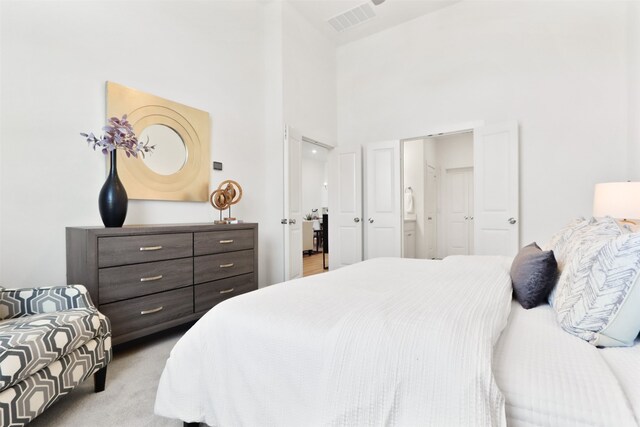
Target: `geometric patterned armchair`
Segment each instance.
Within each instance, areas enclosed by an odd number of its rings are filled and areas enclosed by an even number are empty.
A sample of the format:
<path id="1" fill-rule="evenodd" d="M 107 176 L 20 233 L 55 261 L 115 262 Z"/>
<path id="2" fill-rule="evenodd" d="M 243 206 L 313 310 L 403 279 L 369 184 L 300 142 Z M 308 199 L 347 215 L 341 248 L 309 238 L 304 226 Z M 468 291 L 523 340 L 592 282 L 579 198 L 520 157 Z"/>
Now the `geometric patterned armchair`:
<path id="1" fill-rule="evenodd" d="M 81 285 L 16 289 L 0 289 L 0 426 L 24 426 L 90 376 L 94 375 L 95 392 L 104 391 L 107 365 L 112 358 L 110 321 L 95 308 L 85 287 Z"/>

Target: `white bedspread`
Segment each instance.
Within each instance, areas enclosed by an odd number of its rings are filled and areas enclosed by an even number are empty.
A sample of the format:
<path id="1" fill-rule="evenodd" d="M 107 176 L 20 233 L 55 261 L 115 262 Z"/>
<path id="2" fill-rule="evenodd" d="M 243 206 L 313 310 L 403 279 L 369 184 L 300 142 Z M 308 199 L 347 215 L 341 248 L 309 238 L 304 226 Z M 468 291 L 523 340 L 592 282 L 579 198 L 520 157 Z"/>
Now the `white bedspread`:
<path id="1" fill-rule="evenodd" d="M 299 426 L 322 425 L 353 426 L 367 425 L 506 426 L 504 399 L 494 381 L 491 366 L 493 347 L 506 323 L 510 308 L 511 290 L 508 272 L 509 260 L 499 257 L 452 257 L 441 261 L 394 259 L 375 259 L 328 273 L 275 285 L 225 301 L 214 308 L 186 333 L 172 351 L 160 380 L 155 409 L 156 414 L 189 422 L 204 422 L 213 426 Z"/>
<path id="2" fill-rule="evenodd" d="M 506 397 L 506 409 L 508 425 L 512 427 L 596 426 L 607 427 L 639 426 L 633 412 L 640 415 L 640 347 L 599 349 L 584 341 L 563 331 L 557 322 L 554 310 L 547 305 L 525 310 L 514 300 L 509 321 L 495 349 L 494 372 L 498 385 Z"/>
<path id="3" fill-rule="evenodd" d="M 634 412 L 636 424 L 640 426 L 640 338 L 635 340 L 635 345 L 631 347 L 614 347 L 604 348 L 599 351 L 601 355 L 607 363 L 612 372 L 615 374 L 622 389 L 626 395 L 627 400 Z"/>

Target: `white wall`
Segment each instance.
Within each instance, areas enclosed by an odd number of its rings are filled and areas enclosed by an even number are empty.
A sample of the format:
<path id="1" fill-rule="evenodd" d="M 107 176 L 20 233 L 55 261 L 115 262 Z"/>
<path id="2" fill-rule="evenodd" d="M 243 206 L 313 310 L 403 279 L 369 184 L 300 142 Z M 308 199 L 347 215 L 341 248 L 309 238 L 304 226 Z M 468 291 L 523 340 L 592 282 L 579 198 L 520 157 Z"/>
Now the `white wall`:
<path id="1" fill-rule="evenodd" d="M 263 177 L 265 185 L 264 192 L 266 199 L 260 208 L 263 213 L 263 220 L 260 224 L 261 240 L 259 257 L 260 269 L 259 273 L 265 284 L 273 284 L 283 280 L 284 270 L 284 236 L 283 225 L 279 223 L 283 216 L 284 195 L 282 189 L 284 178 L 284 165 L 283 140 L 284 120 L 283 116 L 284 102 L 283 98 L 282 29 L 282 4 L 278 2 L 268 2 L 264 8 L 264 38 L 263 42 L 264 56 L 264 68 L 266 83 L 264 104 L 265 132 L 267 140 L 267 149 L 264 154 L 265 172 Z"/>
<path id="2" fill-rule="evenodd" d="M 516 119 L 520 125 L 521 179 L 521 242 L 544 241 L 572 217 L 591 214 L 593 185 L 598 182 L 627 179 L 627 4 L 623 2 L 503 2 L 465 1 L 356 42 L 338 48 L 338 145 L 357 144 L 380 140 L 416 137 L 442 125 L 480 120 L 490 123 Z"/>
<path id="3" fill-rule="evenodd" d="M 463 133 L 443 136 L 432 139 L 436 142 L 437 157 L 436 164 L 443 173 L 447 169 L 458 168 L 473 167 L 473 133 L 468 133 Z"/>
<path id="4" fill-rule="evenodd" d="M 285 124 L 297 130 L 306 136 L 329 145 L 336 145 L 336 96 L 335 47 L 314 28 L 306 23 L 305 19 L 286 2 L 280 1 L 261 2 L 264 9 L 263 31 L 264 35 L 262 56 L 264 61 L 266 85 L 265 89 L 264 112 L 267 141 L 267 148 L 262 159 L 257 162 L 264 168 L 265 201 L 260 207 L 264 220 L 260 223 L 261 235 L 261 277 L 266 276 L 265 285 L 282 281 L 284 277 L 284 229 L 279 220 L 288 216 L 284 211 L 284 196 L 282 190 L 285 166 L 284 162 L 283 129 Z"/>
<path id="5" fill-rule="evenodd" d="M 627 77 L 629 87 L 628 92 L 628 166 L 629 172 L 627 178 L 634 181 L 640 181 L 640 3 L 632 1 L 628 3 L 627 21 L 628 73 Z"/>
<path id="6" fill-rule="evenodd" d="M 437 168 L 437 144 L 435 138 L 426 138 L 422 141 L 424 141 L 424 152 L 425 150 L 424 156 L 425 162 Z"/>
<path id="7" fill-rule="evenodd" d="M 11 179 L 2 181 L 2 209 L 3 285 L 65 284 L 65 226 L 101 225 L 97 204 L 97 195 L 104 181 L 105 163 L 103 156 L 90 150 L 79 135 L 81 131 L 99 131 L 104 124 L 105 81 L 110 80 L 192 106 L 209 112 L 212 120 L 211 154 L 213 159 L 224 162 L 224 172 L 211 173 L 212 185 L 230 177 L 243 185 L 244 196 L 234 212 L 238 217 L 250 221 L 264 220 L 260 208 L 265 203 L 264 158 L 266 151 L 264 105 L 265 86 L 262 39 L 262 8 L 253 3 L 235 2 L 129 2 L 124 13 L 110 2 L 2 2 L 2 27 L 2 174 Z M 216 214 L 208 203 L 130 201 L 126 224 L 200 222 L 213 220 Z"/>
<path id="8" fill-rule="evenodd" d="M 322 216 L 322 207 L 327 207 L 327 191 L 324 186 L 327 181 L 327 161 L 322 161 L 302 157 L 302 181 L 301 185 L 302 195 L 302 215 L 311 214 L 313 209 L 318 209 L 318 215 Z"/>
<path id="9" fill-rule="evenodd" d="M 64 226 L 100 224 L 96 198 L 104 179 L 104 160 L 86 147 L 78 132 L 98 129 L 104 124 L 104 81 L 110 80 L 208 111 L 212 118 L 211 158 L 225 162 L 225 171 L 211 174 L 212 186 L 229 177 L 241 182 L 246 196 L 233 212 L 246 220 L 260 221 L 260 279 L 262 286 L 282 279 L 282 126 L 285 121 L 313 139 L 342 145 L 414 137 L 445 124 L 482 120 L 488 123 L 513 119 L 520 121 L 521 151 L 521 241 L 543 240 L 574 215 L 590 215 L 594 182 L 640 178 L 640 130 L 640 86 L 637 75 L 640 53 L 639 6 L 626 2 L 464 2 L 339 48 L 338 52 L 285 3 L 244 1 L 188 2 L 129 2 L 123 14 L 110 1 L 4 2 L 0 2 L 0 284 L 14 286 L 65 282 Z M 205 203 L 131 201 L 127 224 L 212 221 L 216 213 Z"/>
<path id="10" fill-rule="evenodd" d="M 1 28 L 3 21 L 3 11 L 2 4 L 0 1 L 0 287 L 2 284 L 2 280 L 4 268 L 3 267 L 4 251 L 2 241 L 3 243 L 3 207 L 4 203 L 2 195 L 2 189 L 5 181 L 4 177 L 3 156 L 3 147 L 7 144 L 3 142 L 3 134 L 2 130 L 4 126 L 2 122 L 4 104 L 2 101 L 4 98 L 4 88 L 1 83 L 4 58 L 1 53 L 3 45 L 2 42 L 2 37 Z"/>
<path id="11" fill-rule="evenodd" d="M 336 146 L 336 50 L 334 45 L 306 21 L 299 12 L 286 2 L 283 2 L 283 50 L 284 114 L 285 123 L 297 129 L 302 135 L 331 146 Z"/>
<path id="12" fill-rule="evenodd" d="M 0 198 L 0 283 L 6 287 L 65 283 L 65 226 L 101 225 L 96 198 L 106 176 L 103 156 L 88 149 L 78 132 L 100 130 L 104 123 L 105 81 L 110 80 L 207 111 L 212 119 L 211 159 L 224 162 L 223 172 L 211 172 L 212 188 L 224 179 L 236 179 L 244 188 L 244 199 L 233 209 L 236 217 L 260 223 L 260 285 L 282 281 L 283 265 L 282 192 L 283 166 L 282 143 L 284 112 L 295 110 L 297 117 L 306 117 L 322 110 L 321 119 L 308 121 L 318 139 L 335 139 L 335 74 L 335 51 L 324 48 L 312 29 L 301 28 L 299 33 L 292 33 L 281 2 L 227 1 L 204 2 L 150 1 L 127 2 L 125 12 L 108 1 L 79 2 L 75 1 L 3 1 L 0 6 L 1 115 Z M 130 201 L 126 224 L 209 222 L 218 215 L 208 203 Z M 311 80 L 298 79 L 295 94 L 289 89 L 285 100 L 284 77 L 306 72 L 306 64 L 296 64 L 294 58 L 303 50 L 315 51 L 317 61 L 329 65 L 315 70 Z M 321 91 L 328 93 L 317 107 L 314 102 L 302 102 L 317 86 L 322 81 Z M 306 126 L 308 122 L 291 120 Z"/>

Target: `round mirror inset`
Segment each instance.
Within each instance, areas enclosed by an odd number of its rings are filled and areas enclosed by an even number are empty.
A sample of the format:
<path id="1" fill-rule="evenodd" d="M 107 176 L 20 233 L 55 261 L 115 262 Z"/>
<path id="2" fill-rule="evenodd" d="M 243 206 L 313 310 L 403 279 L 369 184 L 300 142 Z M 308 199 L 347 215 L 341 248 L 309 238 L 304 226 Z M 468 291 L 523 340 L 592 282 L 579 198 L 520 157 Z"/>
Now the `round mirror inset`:
<path id="1" fill-rule="evenodd" d="M 186 146 L 180 135 L 173 129 L 165 125 L 159 124 L 154 124 L 145 128 L 138 137 L 139 141 L 146 142 L 148 140 L 150 145 L 155 145 L 155 150 L 151 153 L 146 155 L 143 160 L 146 166 L 154 172 L 160 175 L 173 175 L 182 169 L 186 163 L 188 154 Z"/>

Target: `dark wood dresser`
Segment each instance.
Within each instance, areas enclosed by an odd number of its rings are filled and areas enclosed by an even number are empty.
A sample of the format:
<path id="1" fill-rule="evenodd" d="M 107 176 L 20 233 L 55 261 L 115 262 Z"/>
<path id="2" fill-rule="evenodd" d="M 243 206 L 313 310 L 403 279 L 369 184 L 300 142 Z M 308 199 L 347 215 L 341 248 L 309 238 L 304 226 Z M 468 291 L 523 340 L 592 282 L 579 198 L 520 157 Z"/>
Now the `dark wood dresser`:
<path id="1" fill-rule="evenodd" d="M 99 310 L 109 318 L 112 324 L 113 344 L 118 344 L 197 319 L 218 303 L 229 298 L 258 288 L 258 223 L 228 225 L 196 224 L 129 226 L 119 228 L 87 227 L 66 227 L 67 283 L 85 285 Z"/>

